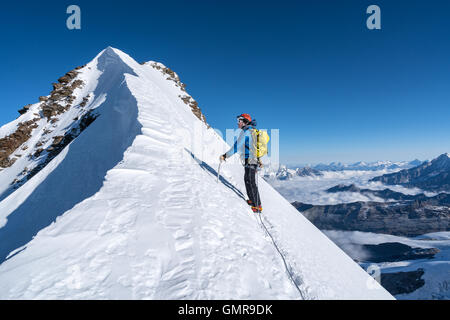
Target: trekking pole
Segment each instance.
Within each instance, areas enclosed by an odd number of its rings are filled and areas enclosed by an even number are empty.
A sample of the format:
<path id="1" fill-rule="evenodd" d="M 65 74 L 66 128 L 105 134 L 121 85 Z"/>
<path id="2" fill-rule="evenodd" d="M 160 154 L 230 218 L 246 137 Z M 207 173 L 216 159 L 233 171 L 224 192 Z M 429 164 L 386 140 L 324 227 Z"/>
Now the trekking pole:
<path id="1" fill-rule="evenodd" d="M 219 182 L 220 172 L 221 165 L 222 161 L 220 161 L 219 164 L 217 175 L 217 184 Z"/>

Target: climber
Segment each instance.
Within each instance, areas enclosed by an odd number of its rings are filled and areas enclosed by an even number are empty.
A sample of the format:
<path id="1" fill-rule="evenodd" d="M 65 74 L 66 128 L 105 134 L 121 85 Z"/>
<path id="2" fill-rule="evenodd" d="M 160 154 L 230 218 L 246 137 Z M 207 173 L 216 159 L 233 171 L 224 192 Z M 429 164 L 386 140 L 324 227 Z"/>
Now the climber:
<path id="1" fill-rule="evenodd" d="M 224 161 L 236 153 L 240 153 L 242 163 L 245 169 L 244 180 L 248 198 L 247 203 L 255 213 L 262 212 L 261 202 L 256 181 L 256 175 L 258 167 L 262 167 L 262 164 L 260 160 L 256 155 L 252 147 L 254 145 L 252 140 L 254 136 L 252 132 L 256 125 L 256 121 L 251 119 L 250 114 L 242 114 L 237 117 L 238 124 L 238 128 L 242 130 L 237 140 L 228 152 L 220 156 L 220 161 Z"/>

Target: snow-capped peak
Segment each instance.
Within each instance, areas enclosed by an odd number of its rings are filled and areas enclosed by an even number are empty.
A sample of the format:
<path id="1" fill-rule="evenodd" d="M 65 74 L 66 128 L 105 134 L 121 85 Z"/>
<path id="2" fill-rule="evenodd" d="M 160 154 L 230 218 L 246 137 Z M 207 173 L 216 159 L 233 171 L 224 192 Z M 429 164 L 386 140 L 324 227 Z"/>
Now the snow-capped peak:
<path id="1" fill-rule="evenodd" d="M 295 299 L 393 299 L 384 289 L 262 179 L 258 183 L 264 211 L 260 217 L 254 215 L 245 202 L 242 166 L 232 159 L 222 165 L 221 176 L 217 179 L 217 158 L 228 146 L 208 125 L 197 103 L 185 90 L 185 86 L 174 71 L 157 63 L 140 64 L 122 51 L 108 47 L 86 65 L 60 79 L 48 99 L 56 103 L 41 102 L 28 108 L 19 121 L 40 116 L 26 143 L 28 149 L 43 148 L 37 157 L 21 157 L 8 168 L 0 172 L 0 181 L 7 180 L 28 164 L 36 168 L 33 176 L 0 200 L 0 299 Z M 48 129 L 54 125 L 58 136 L 58 153 L 52 153 Z M 4 133 L 17 127 L 16 123 L 5 127 Z M 81 122 L 86 113 L 94 117 Z M 52 107 L 59 101 L 62 108 Z"/>

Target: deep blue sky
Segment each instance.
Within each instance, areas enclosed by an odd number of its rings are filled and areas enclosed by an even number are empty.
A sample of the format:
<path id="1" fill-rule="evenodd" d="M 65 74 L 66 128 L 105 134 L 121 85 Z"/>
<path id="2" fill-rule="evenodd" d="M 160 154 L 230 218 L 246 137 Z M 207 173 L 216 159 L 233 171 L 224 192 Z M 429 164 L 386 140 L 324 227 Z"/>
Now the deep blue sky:
<path id="1" fill-rule="evenodd" d="M 175 70 L 186 84 L 188 92 L 198 101 L 210 124 L 221 130 L 235 127 L 235 115 L 245 112 L 252 114 L 258 121 L 261 128 L 280 128 L 281 160 L 286 163 L 310 163 L 340 161 L 406 160 L 432 158 L 450 150 L 450 1 L 401 1 L 349 1 L 236 1 L 232 0 L 130 1 L 16 1 L 0 5 L 0 49 L 1 125 L 17 118 L 17 110 L 27 104 L 36 102 L 39 96 L 48 94 L 54 81 L 66 72 L 89 61 L 100 51 L 109 45 L 121 49 L 139 61 L 157 60 Z M 71 4 L 80 5 L 82 13 L 82 30 L 72 32 L 66 28 L 66 8 Z M 382 30 L 369 31 L 366 27 L 366 8 L 373 3 L 381 7 Z"/>

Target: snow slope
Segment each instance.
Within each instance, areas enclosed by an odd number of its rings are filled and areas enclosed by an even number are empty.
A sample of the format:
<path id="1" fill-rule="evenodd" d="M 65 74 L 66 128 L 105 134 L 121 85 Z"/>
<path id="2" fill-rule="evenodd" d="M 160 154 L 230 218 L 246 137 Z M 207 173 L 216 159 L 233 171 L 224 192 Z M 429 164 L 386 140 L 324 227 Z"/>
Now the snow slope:
<path id="1" fill-rule="evenodd" d="M 9 258 L 0 265 L 0 299 L 393 299 L 386 291 L 260 177 L 259 184 L 264 211 L 260 220 L 252 213 L 244 200 L 243 169 L 234 158 L 222 165 L 220 181 L 216 180 L 217 158 L 228 146 L 216 132 L 199 120 L 179 97 L 185 93 L 150 63 L 140 65 L 122 51 L 108 47 L 80 71 L 85 83 L 83 94 L 77 92 L 77 99 L 91 92 L 90 108 L 95 107 L 100 116 L 40 172 L 0 202 L 0 239 L 6 243 L 0 248 L 9 252 Z M 17 164 L 0 173 L 0 180 L 6 179 L 3 174 Z"/>

